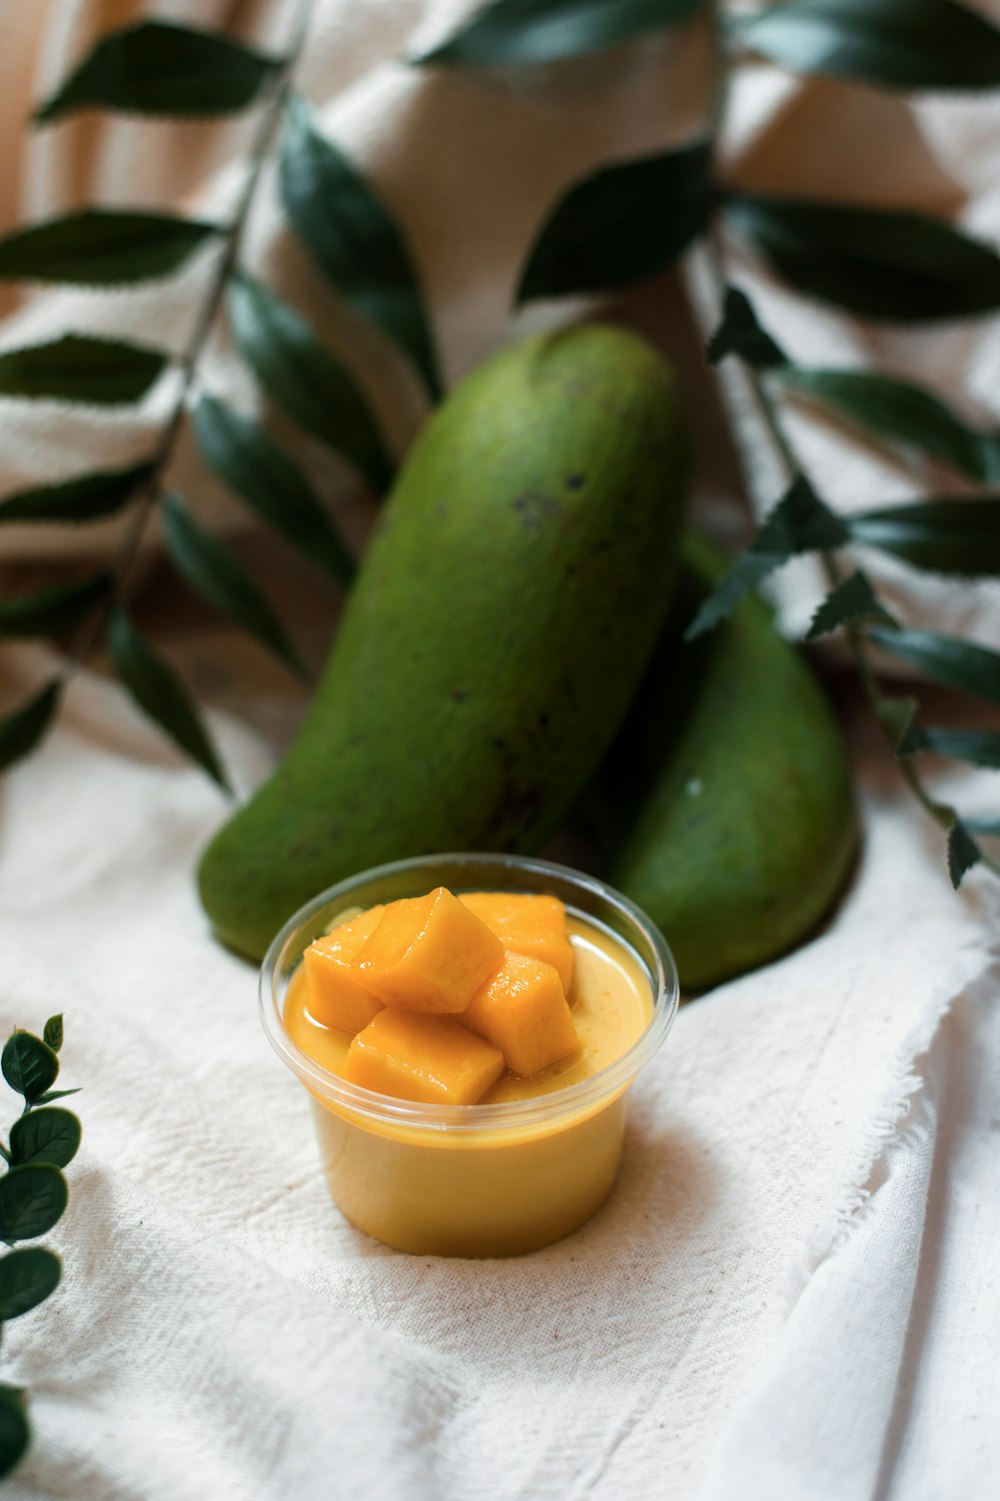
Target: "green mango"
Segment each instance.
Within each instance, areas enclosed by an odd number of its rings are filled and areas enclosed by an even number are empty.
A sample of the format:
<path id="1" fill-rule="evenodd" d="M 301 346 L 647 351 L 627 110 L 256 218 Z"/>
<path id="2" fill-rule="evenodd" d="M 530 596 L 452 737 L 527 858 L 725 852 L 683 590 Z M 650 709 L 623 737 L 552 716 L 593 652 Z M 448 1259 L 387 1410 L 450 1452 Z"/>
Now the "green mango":
<path id="1" fill-rule="evenodd" d="M 610 859 L 609 880 L 651 915 L 671 945 L 684 989 L 703 989 L 774 959 L 810 934 L 842 888 L 857 847 L 858 831 L 844 741 L 834 714 L 803 656 L 780 637 L 764 604 L 751 597 L 711 633 L 684 645 L 683 632 L 728 561 L 704 540 L 689 534 L 683 541 L 681 569 L 669 618 L 629 715 L 600 772 L 588 812 Z"/>
<path id="2" fill-rule="evenodd" d="M 199 875 L 201 899 L 218 935 L 233 948 L 258 958 L 289 914 L 320 890 L 373 864 L 426 852 L 486 849 L 529 851 L 539 848 L 593 773 L 629 705 L 668 608 L 682 525 L 686 470 L 685 428 L 674 375 L 647 343 L 620 328 L 586 325 L 530 338 L 507 348 L 460 383 L 423 430 L 407 458 L 358 575 L 328 664 L 299 736 L 271 779 L 218 833 L 203 855 Z"/>

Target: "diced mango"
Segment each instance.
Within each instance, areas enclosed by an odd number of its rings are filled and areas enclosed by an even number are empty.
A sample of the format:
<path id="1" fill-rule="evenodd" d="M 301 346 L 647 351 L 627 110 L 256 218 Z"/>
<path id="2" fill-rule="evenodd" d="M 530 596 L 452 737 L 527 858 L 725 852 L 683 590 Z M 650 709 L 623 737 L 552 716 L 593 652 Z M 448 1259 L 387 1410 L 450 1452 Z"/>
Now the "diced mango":
<path id="1" fill-rule="evenodd" d="M 355 1037 L 348 1051 L 343 1071 L 345 1079 L 379 1093 L 426 1103 L 468 1105 L 477 1103 L 504 1071 L 504 1054 L 451 1017 L 427 1015 L 385 1008 Z"/>
<path id="2" fill-rule="evenodd" d="M 368 939 L 382 920 L 384 905 L 377 905 L 335 928 L 308 947 L 303 956 L 308 994 L 307 1006 L 311 1015 L 324 1026 L 354 1034 L 367 1026 L 383 1005 L 358 979 L 352 965 Z"/>
<path id="3" fill-rule="evenodd" d="M 507 949 L 542 960 L 554 967 L 559 974 L 564 992 L 569 993 L 573 971 L 573 951 L 567 928 L 565 905 L 556 897 L 546 894 L 531 894 L 477 892 L 463 894 L 459 899 L 496 934 Z"/>
<path id="4" fill-rule="evenodd" d="M 432 1013 L 461 1013 L 477 989 L 499 969 L 505 954 L 501 943 L 483 922 L 444 887 L 439 887 L 422 897 L 387 903 L 381 920 L 356 958 L 357 974 L 362 984 L 386 1006 Z"/>
<path id="5" fill-rule="evenodd" d="M 522 1076 L 531 1076 L 558 1059 L 576 1051 L 579 1039 L 558 973 L 553 966 L 534 958 L 511 952 L 498 972 L 475 996 L 462 1016 L 462 1023 L 485 1038 L 502 1051 L 511 1070 Z"/>

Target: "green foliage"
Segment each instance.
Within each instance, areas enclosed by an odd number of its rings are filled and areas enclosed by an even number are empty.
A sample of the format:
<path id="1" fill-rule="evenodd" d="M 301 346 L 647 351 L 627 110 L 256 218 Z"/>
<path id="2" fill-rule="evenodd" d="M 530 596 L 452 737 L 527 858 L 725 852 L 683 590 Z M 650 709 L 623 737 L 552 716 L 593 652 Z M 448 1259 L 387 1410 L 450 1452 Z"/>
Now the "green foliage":
<path id="1" fill-rule="evenodd" d="M 1000 85 L 1000 32 L 984 18 L 952 0 L 790 0 L 743 18 L 734 26 L 734 35 L 750 49 L 793 72 L 828 74 L 901 89 L 978 89 Z"/>
<path id="2" fill-rule="evenodd" d="M 947 863 L 949 875 L 954 888 L 958 889 L 966 873 L 982 859 L 982 853 L 978 845 L 971 836 L 965 823 L 955 815 L 948 832 L 947 847 Z"/>
<path id="3" fill-rule="evenodd" d="M 878 600 L 868 579 L 859 569 L 836 585 L 817 609 L 809 628 L 806 639 L 815 639 L 840 627 L 875 620 L 891 625 L 895 624 L 893 617 Z"/>
<path id="4" fill-rule="evenodd" d="M 90 614 L 96 604 L 107 596 L 111 580 L 107 572 L 98 572 L 70 584 L 46 588 L 8 600 L 0 600 L 0 637 L 53 637 L 71 630 Z"/>
<path id="5" fill-rule="evenodd" d="M 153 476 L 153 467 L 147 464 L 110 472 L 97 472 L 57 484 L 42 486 L 19 492 L 0 501 L 0 523 L 59 523 L 82 524 L 117 514 L 127 506 L 140 486 Z"/>
<path id="6" fill-rule="evenodd" d="M 62 682 L 56 679 L 46 684 L 27 704 L 11 712 L 0 721 L 0 770 L 4 770 L 30 753 L 39 744 L 52 722 L 58 707 L 62 689 Z"/>
<path id="7" fill-rule="evenodd" d="M 913 566 L 938 572 L 972 576 L 995 576 L 1000 574 L 1000 496 L 941 498 L 866 511 L 846 519 L 853 541 L 893 554 Z"/>
<path id="8" fill-rule="evenodd" d="M 692 146 L 606 167 L 575 185 L 561 198 L 533 245 L 516 291 L 518 304 L 539 298 L 608 291 L 625 287 L 675 260 L 707 226 L 712 205 L 709 146 L 702 141 Z"/>
<path id="9" fill-rule="evenodd" d="M 154 350 L 122 341 L 69 334 L 51 342 L 3 352 L 0 356 L 0 395 L 36 399 L 44 398 L 104 406 L 122 405 L 138 401 L 151 387 L 166 366 L 166 356 Z"/>
<path id="10" fill-rule="evenodd" d="M 493 0 L 474 14 L 467 24 L 443 43 L 413 59 L 416 63 L 491 67 L 491 66 L 547 63 L 597 52 L 660 28 L 680 24 L 709 8 L 710 0 Z"/>
<path id="11" fill-rule="evenodd" d="M 50 1230 L 62 1215 L 68 1200 L 68 1186 L 60 1169 L 72 1159 L 80 1144 L 80 1122 L 65 1109 L 38 1108 L 60 1068 L 56 1055 L 63 1043 L 63 1017 L 57 1014 L 45 1023 L 43 1039 L 18 1028 L 7 1041 L 2 1051 L 2 1071 L 9 1086 L 24 1097 L 24 1111 L 12 1127 L 9 1150 L 0 1145 L 0 1154 L 8 1165 L 0 1180 L 0 1239 L 8 1244 L 34 1239 Z M 54 1292 L 61 1278 L 61 1260 L 46 1247 L 33 1246 L 10 1250 L 0 1258 L 0 1324 L 31 1312 Z M 8 1475 L 21 1460 L 31 1441 L 24 1394 L 19 1388 L 0 1384 L 0 1479 Z"/>
<path id="12" fill-rule="evenodd" d="M 80 65 L 36 113 L 38 123 L 49 123 L 82 109 L 97 108 L 135 114 L 198 117 L 233 113 L 252 103 L 265 81 L 277 72 L 279 60 L 260 55 L 222 35 L 164 22 L 145 22 L 102 37 Z"/>
<path id="13" fill-rule="evenodd" d="M 709 363 L 715 365 L 728 355 L 736 355 L 752 368 L 758 370 L 785 366 L 786 356 L 781 348 L 760 324 L 749 298 L 737 288 L 730 286 L 725 290 L 721 323 L 709 341 L 706 352 Z"/>
<path id="14" fill-rule="evenodd" d="M 400 228 L 378 196 L 338 148 L 316 130 L 306 103 L 293 95 L 289 103 L 279 165 L 282 200 L 291 224 L 334 289 L 397 344 L 418 369 L 432 398 L 437 399 L 443 391 L 433 338 L 424 308 L 417 272 Z"/>
<path id="15" fill-rule="evenodd" d="M 990 703 L 1000 706 L 1000 654 L 971 642 L 941 633 L 912 629 L 889 630 L 876 628 L 871 631 L 871 638 L 882 650 L 915 668 L 932 680 Z"/>
<path id="16" fill-rule="evenodd" d="M 89 209 L 21 230 L 0 240 L 0 279 L 52 282 L 99 286 L 133 283 L 167 275 L 177 269 L 194 249 L 215 232 L 214 225 L 169 215 Z"/>

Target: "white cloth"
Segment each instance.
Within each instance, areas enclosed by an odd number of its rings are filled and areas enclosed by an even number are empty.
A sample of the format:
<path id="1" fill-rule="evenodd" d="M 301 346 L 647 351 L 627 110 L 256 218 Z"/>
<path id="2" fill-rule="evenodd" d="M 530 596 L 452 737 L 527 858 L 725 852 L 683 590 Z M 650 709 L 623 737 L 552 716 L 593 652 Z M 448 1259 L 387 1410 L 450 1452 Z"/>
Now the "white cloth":
<path id="1" fill-rule="evenodd" d="M 4 1332 L 0 1375 L 31 1390 L 34 1450 L 7 1490 L 21 1501 L 354 1501 L 658 1497 L 805 1496 L 844 1501 L 939 1501 L 960 1474 L 963 1499 L 996 1494 L 1000 1464 L 987 1414 L 995 1236 L 981 1233 L 997 1182 L 982 1137 L 980 1085 L 996 1074 L 995 890 L 974 874 L 959 898 L 948 890 L 939 844 L 884 759 L 855 728 L 866 843 L 857 878 L 832 924 L 799 952 L 688 1007 L 637 1089 L 622 1178 L 607 1209 L 562 1245 L 514 1262 L 461 1263 L 395 1255 L 344 1224 L 325 1196 L 303 1094 L 266 1047 L 254 1013 L 254 974 L 211 942 L 192 887 L 193 861 L 227 807 L 105 683 L 78 679 L 57 733 L 0 791 L 0 1025 L 39 1028 L 50 1011 L 66 1011 L 65 1084 L 83 1083 L 84 1151 L 70 1169 L 71 1207 L 51 1237 L 67 1268 L 58 1295 Z M 560 189 L 593 165 L 685 137 L 696 117 L 705 49 L 698 28 L 525 79 L 413 73 L 397 60 L 411 42 L 438 34 L 459 6 L 325 1 L 303 65 L 303 85 L 406 223 L 434 304 L 450 377 L 509 334 L 504 314 L 523 250 Z M 995 232 L 1000 206 L 990 168 L 996 102 L 906 101 L 827 81 L 778 88 L 772 71 L 755 67 L 739 91 L 731 163 L 750 185 L 873 195 L 894 183 L 895 202 L 952 209 L 967 187 L 969 227 Z M 39 134 L 0 178 L 0 214 L 11 224 L 90 200 L 218 208 L 230 196 L 245 125 L 199 128 L 88 119 Z M 749 265 L 741 272 L 795 356 L 828 362 L 871 356 L 927 374 L 982 420 L 996 397 L 1000 338 L 986 321 L 925 338 L 875 332 L 777 292 Z M 161 418 L 162 393 L 136 412 L 112 415 L 9 401 L 0 412 L 0 485 L 6 490 L 133 458 Z M 249 257 L 356 364 L 400 448 L 423 410 L 411 376 L 379 337 L 343 318 L 284 228 L 268 189 L 249 235 Z M 207 266 L 201 256 L 173 283 L 121 293 L 5 294 L 4 347 L 76 327 L 180 343 Z M 0 99 L 5 138 L 99 30 L 141 13 L 142 4 L 0 3 L 11 88 Z M 900 470 L 816 416 L 795 423 L 808 460 L 846 505 L 905 493 Z M 298 707 L 247 655 L 221 686 L 217 638 L 178 631 L 170 641 L 206 694 L 240 704 L 284 739 Z M 996 634 L 997 586 L 956 587 L 896 571 L 897 604 L 942 627 Z M 689 369 L 698 431 L 718 433 L 686 318 L 663 281 L 627 306 Z M 156 13 L 282 35 L 287 7 L 173 0 Z M 5 529 L 4 558 L 108 548 L 112 526 L 72 533 Z M 359 538 L 365 510 L 317 450 L 300 439 L 297 454 Z M 256 736 L 227 723 L 222 744 L 241 791 L 263 776 L 271 755 Z M 185 452 L 180 477 L 205 519 L 233 528 L 241 514 Z M 207 367 L 207 384 L 252 409 L 251 385 L 220 338 Z M 47 668 L 41 653 L 6 651 L 0 688 L 22 697 Z M 800 619 L 817 592 L 807 572 L 788 570 L 783 615 Z M 702 498 L 727 492 L 717 437 L 703 443 Z M 967 774 L 946 790 L 986 805 L 988 779 Z M 836 143 L 844 127 L 865 144 L 845 161 Z M 975 1088 L 952 1082 L 977 1049 Z"/>

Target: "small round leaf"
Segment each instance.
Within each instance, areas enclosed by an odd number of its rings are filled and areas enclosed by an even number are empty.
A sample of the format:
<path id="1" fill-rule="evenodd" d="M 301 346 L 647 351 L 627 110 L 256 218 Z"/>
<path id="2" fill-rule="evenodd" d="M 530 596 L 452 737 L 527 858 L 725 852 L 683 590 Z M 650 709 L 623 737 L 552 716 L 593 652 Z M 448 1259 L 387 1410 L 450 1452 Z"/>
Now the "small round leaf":
<path id="1" fill-rule="evenodd" d="M 0 1059 L 3 1075 L 10 1087 L 31 1101 L 41 1095 L 52 1086 L 59 1072 L 59 1062 L 53 1049 L 34 1035 L 22 1030 L 16 1030 L 6 1042 Z"/>
<path id="2" fill-rule="evenodd" d="M 0 1386 L 0 1480 L 5 1477 L 18 1465 L 30 1442 L 30 1432 L 24 1410 L 23 1394 L 14 1387 Z"/>
<path id="3" fill-rule="evenodd" d="M 27 1313 L 42 1302 L 56 1289 L 61 1275 L 61 1262 L 54 1253 L 43 1247 L 30 1247 L 12 1251 L 0 1259 L 0 1319 L 9 1320 Z"/>
<path id="4" fill-rule="evenodd" d="M 75 1155 L 79 1147 L 81 1136 L 80 1122 L 72 1112 L 57 1107 L 34 1110 L 19 1119 L 11 1128 L 10 1147 L 12 1163 L 17 1166 L 33 1163 L 47 1164 L 56 1167 L 65 1167 Z"/>
<path id="5" fill-rule="evenodd" d="M 0 1239 L 10 1242 L 34 1238 L 46 1233 L 60 1219 L 68 1200 L 68 1191 L 65 1179 L 57 1168 L 47 1165 L 32 1164 L 14 1167 L 0 1179 Z"/>

